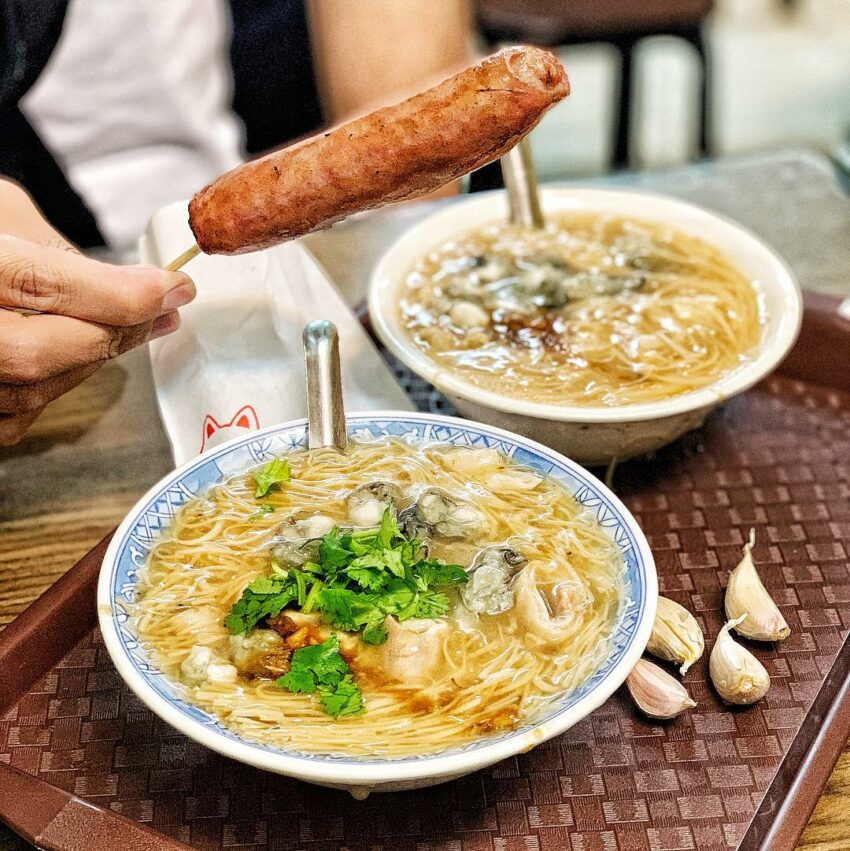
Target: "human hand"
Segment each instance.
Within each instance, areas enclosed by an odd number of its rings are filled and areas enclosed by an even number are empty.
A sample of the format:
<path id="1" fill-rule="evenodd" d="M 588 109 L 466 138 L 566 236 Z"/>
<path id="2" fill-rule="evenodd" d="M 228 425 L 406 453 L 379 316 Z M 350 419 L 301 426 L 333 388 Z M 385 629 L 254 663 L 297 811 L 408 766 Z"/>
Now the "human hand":
<path id="1" fill-rule="evenodd" d="M 138 345 L 176 330 L 180 326 L 177 310 L 195 297 L 195 286 L 185 273 L 164 271 L 153 267 L 119 266 L 96 261 L 80 255 L 47 226 L 41 231 L 35 218 L 35 228 L 28 228 L 38 241 L 0 232 L 0 445 L 16 444 L 46 405 L 95 372 L 103 363 Z"/>

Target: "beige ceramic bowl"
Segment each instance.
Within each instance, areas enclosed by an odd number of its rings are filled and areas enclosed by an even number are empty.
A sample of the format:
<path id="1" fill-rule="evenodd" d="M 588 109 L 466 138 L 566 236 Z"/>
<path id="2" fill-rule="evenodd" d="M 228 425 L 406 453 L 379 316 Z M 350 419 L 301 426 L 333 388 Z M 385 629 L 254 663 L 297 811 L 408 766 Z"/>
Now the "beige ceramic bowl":
<path id="1" fill-rule="evenodd" d="M 667 224 L 716 246 L 758 286 L 767 319 L 757 355 L 737 369 L 702 389 L 655 402 L 612 407 L 544 404 L 514 398 L 479 388 L 436 363 L 416 347 L 402 326 L 399 302 L 405 277 L 423 255 L 449 240 L 507 218 L 507 201 L 504 192 L 482 194 L 450 206 L 426 218 L 400 237 L 379 262 L 371 279 L 369 302 L 372 321 L 381 340 L 401 361 L 440 390 L 464 416 L 514 431 L 547 445 L 586 465 L 599 465 L 652 452 L 702 424 L 708 413 L 724 400 L 747 389 L 771 372 L 790 350 L 798 334 L 802 312 L 801 295 L 795 279 L 779 255 L 738 224 L 693 205 L 662 196 L 637 191 L 588 188 L 551 188 L 542 190 L 544 212 L 599 212 Z"/>

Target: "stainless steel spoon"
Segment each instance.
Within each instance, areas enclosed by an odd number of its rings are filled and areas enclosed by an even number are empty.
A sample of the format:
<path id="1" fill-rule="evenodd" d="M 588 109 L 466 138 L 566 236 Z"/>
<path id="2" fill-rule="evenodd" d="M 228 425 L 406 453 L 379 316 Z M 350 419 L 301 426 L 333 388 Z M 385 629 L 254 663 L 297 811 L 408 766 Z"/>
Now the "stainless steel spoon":
<path id="1" fill-rule="evenodd" d="M 543 228 L 545 224 L 539 198 L 538 185 L 528 137 L 525 137 L 506 154 L 500 161 L 503 176 L 508 195 L 510 213 L 509 217 L 512 224 L 528 227 Z"/>
<path id="2" fill-rule="evenodd" d="M 525 137 L 500 160 L 504 180 L 508 195 L 510 223 L 525 227 L 543 229 L 545 224 L 540 202 L 537 182 L 528 137 Z M 562 297 L 567 301 L 598 295 L 616 295 L 640 288 L 644 281 L 643 276 L 626 274 L 618 276 L 583 272 L 578 271 L 564 276 Z"/>
<path id="3" fill-rule="evenodd" d="M 304 349 L 306 370 L 308 432 L 308 448 L 313 449 L 328 447 L 343 451 L 347 445 L 347 438 L 342 390 L 338 334 L 335 326 L 330 321 L 320 320 L 306 324 L 302 337 Z"/>

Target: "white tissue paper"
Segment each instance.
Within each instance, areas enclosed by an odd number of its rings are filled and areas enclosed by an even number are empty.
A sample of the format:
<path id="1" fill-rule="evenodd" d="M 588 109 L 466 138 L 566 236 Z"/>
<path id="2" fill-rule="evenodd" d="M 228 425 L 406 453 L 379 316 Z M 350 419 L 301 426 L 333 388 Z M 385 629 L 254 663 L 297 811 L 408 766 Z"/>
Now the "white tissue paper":
<path id="1" fill-rule="evenodd" d="M 177 332 L 150 343 L 150 355 L 159 407 L 177 466 L 226 440 L 251 430 L 306 416 L 302 330 L 307 322 L 324 318 L 336 324 L 340 339 L 343 385 L 346 408 L 352 411 L 379 409 L 412 410 L 412 405 L 356 318 L 309 252 L 296 240 L 266 250 L 238 256 L 198 256 L 185 267 L 199 290 L 195 301 L 180 310 L 183 325 Z M 140 242 L 141 263 L 163 266 L 195 242 L 187 221 L 187 205 L 183 201 L 157 211 Z"/>

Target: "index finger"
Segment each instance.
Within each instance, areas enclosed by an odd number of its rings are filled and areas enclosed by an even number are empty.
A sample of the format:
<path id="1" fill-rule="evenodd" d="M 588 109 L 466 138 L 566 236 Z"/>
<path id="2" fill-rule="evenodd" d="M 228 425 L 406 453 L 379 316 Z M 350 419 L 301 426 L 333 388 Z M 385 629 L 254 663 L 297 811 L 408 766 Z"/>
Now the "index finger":
<path id="1" fill-rule="evenodd" d="M 186 304 L 194 298 L 195 288 L 190 278 L 183 272 L 168 272 L 154 267 L 120 266 L 102 262 L 56 247 L 41 245 L 6 234 L 0 234 L 0 306 L 57 314 L 107 325 L 126 327 L 141 324 Z"/>
<path id="2" fill-rule="evenodd" d="M 179 313 L 170 312 L 153 321 L 131 326 L 110 326 L 49 314 L 25 316 L 17 313 L 0 310 L 0 383 L 26 385 L 38 383 L 71 370 L 111 359 L 155 337 L 179 328 Z"/>

